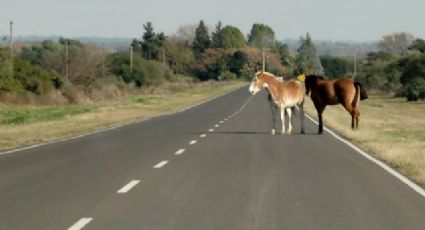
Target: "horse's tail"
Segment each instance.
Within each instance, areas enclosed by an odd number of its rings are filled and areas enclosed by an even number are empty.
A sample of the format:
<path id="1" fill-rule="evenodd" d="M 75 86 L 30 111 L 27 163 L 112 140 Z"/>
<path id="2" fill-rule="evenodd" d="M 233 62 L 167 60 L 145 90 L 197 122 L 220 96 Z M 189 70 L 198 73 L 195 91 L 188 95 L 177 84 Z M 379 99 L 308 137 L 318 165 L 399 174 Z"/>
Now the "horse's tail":
<path id="1" fill-rule="evenodd" d="M 368 96 L 366 91 L 360 82 L 354 82 L 354 84 L 356 88 L 356 91 L 357 89 L 360 93 L 360 100 L 364 100 L 368 99 Z"/>

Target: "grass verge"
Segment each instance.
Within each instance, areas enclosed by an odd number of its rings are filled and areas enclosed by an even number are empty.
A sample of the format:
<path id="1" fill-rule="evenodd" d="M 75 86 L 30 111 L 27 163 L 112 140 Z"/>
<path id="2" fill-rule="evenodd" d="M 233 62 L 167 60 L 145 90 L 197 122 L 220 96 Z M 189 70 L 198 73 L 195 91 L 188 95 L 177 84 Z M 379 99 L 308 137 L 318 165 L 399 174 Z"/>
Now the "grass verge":
<path id="1" fill-rule="evenodd" d="M 328 126 L 369 152 L 379 159 L 385 162 L 423 186 L 425 185 L 425 102 L 406 102 L 405 99 L 386 96 L 377 95 L 370 95 L 369 99 L 360 103 L 360 110 L 361 114 L 360 125 L 360 131 L 351 131 L 351 116 L 344 110 L 342 106 L 328 106 L 324 113 L 324 125 Z M 317 120 L 317 114 L 311 100 L 307 98 L 306 103 L 306 112 Z"/>
<path id="2" fill-rule="evenodd" d="M 111 101 L 105 101 L 88 105 L 74 105 L 42 107 L 26 106 L 14 106 L 0 105 L 0 151 L 21 147 L 52 140 L 74 136 L 99 130 L 118 125 L 144 120 L 152 117 L 176 112 L 188 107 L 202 102 L 212 97 L 223 94 L 246 84 L 246 82 L 239 81 L 229 82 L 199 83 L 195 87 L 172 94 L 135 96 Z"/>

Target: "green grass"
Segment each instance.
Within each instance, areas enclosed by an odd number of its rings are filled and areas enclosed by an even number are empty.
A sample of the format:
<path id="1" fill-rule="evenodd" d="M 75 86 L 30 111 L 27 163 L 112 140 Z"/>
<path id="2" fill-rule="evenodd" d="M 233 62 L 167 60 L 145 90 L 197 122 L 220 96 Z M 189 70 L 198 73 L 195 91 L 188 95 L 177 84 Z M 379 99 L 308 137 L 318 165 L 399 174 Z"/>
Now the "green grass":
<path id="1" fill-rule="evenodd" d="M 41 107 L 19 106 L 0 106 L 0 125 L 13 125 L 30 124 L 38 122 L 59 120 L 65 117 L 94 111 L 96 108 L 96 106 L 88 105 L 69 105 L 71 106 L 49 107 Z"/>

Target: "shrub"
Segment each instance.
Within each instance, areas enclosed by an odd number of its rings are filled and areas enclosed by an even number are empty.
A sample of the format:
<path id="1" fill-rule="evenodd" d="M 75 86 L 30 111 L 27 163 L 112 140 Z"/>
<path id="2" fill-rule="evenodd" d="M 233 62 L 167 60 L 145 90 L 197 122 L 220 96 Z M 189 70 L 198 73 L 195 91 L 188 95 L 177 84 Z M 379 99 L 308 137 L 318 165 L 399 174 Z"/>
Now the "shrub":
<path id="1" fill-rule="evenodd" d="M 420 99 L 425 99 L 425 79 L 421 78 L 416 78 L 412 80 L 408 83 L 406 94 L 408 102 L 409 101 L 416 101 Z"/>

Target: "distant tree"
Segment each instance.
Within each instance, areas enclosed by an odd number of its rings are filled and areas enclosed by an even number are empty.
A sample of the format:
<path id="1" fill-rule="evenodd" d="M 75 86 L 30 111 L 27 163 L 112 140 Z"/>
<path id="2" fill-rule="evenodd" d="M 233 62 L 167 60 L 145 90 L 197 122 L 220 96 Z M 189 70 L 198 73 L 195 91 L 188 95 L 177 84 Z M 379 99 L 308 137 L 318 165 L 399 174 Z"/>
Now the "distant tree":
<path id="1" fill-rule="evenodd" d="M 409 47 L 408 49 L 411 50 L 416 50 L 423 54 L 425 54 L 425 40 L 421 39 L 416 39 Z"/>
<path id="2" fill-rule="evenodd" d="M 293 66 L 295 63 L 295 58 L 292 54 L 290 50 L 288 45 L 280 42 L 276 42 L 277 53 L 279 54 L 280 58 L 282 64 L 290 69 L 290 71 L 288 72 L 292 73 L 293 71 Z"/>
<path id="3" fill-rule="evenodd" d="M 229 64 L 228 62 L 229 67 L 229 71 L 237 75 L 237 77 L 241 77 L 243 72 L 244 66 L 248 64 L 248 55 L 242 51 L 236 51 L 229 59 Z"/>
<path id="4" fill-rule="evenodd" d="M 155 55 L 156 49 L 156 43 L 155 38 L 156 36 L 153 30 L 152 23 L 150 22 L 148 22 L 144 25 L 143 26 L 145 31 L 143 35 L 141 45 L 142 49 L 142 53 L 145 58 L 149 60 L 153 59 Z"/>
<path id="5" fill-rule="evenodd" d="M 197 55 L 201 54 L 202 53 L 208 48 L 210 47 L 210 39 L 208 34 L 208 30 L 206 26 L 205 25 L 203 20 L 201 20 L 198 27 L 197 26 L 195 37 L 192 45 L 194 53 Z"/>
<path id="6" fill-rule="evenodd" d="M 320 61 L 323 66 L 325 76 L 331 78 L 335 78 L 340 77 L 346 75 L 349 69 L 350 65 L 345 59 L 339 57 L 335 57 L 330 55 L 325 55 L 320 57 Z"/>
<path id="7" fill-rule="evenodd" d="M 133 39 L 130 45 L 133 49 L 133 52 L 138 53 L 142 53 L 142 49 L 141 42 L 138 40 L 137 39 Z"/>
<path id="8" fill-rule="evenodd" d="M 420 99 L 425 99 L 425 78 L 415 78 L 407 85 L 406 96 L 408 101 L 416 101 Z"/>
<path id="9" fill-rule="evenodd" d="M 267 25 L 255 23 L 252 27 L 250 32 L 248 36 L 248 44 L 249 44 L 258 48 L 270 48 L 274 47 L 275 43 L 275 34 L 271 27 L 267 26 Z"/>
<path id="10" fill-rule="evenodd" d="M 195 63 L 195 58 L 193 53 L 187 42 L 175 37 L 168 37 L 164 45 L 166 58 L 169 65 L 175 74 L 181 74 L 190 75 L 193 67 Z"/>
<path id="11" fill-rule="evenodd" d="M 399 33 L 394 33 L 390 35 L 385 35 L 379 42 L 378 46 L 381 51 L 388 52 L 402 53 L 405 52 L 412 43 L 414 40 L 414 36 L 411 34 L 403 32 Z"/>
<path id="12" fill-rule="evenodd" d="M 188 25 L 183 25 L 178 28 L 176 37 L 177 39 L 186 43 L 188 44 L 186 45 L 191 45 L 193 42 L 195 37 L 197 25 L 195 24 L 186 24 Z"/>
<path id="13" fill-rule="evenodd" d="M 419 78 L 425 79 L 425 55 L 422 55 L 418 57 L 416 56 L 411 56 L 404 58 L 399 61 L 399 67 L 402 71 L 401 78 L 400 76 L 400 81 L 403 85 L 407 85 L 414 80 L 414 79 Z"/>
<path id="14" fill-rule="evenodd" d="M 221 21 L 219 21 L 216 26 L 215 30 L 212 34 L 211 39 L 211 47 L 216 48 L 224 48 L 224 37 L 222 25 Z"/>
<path id="15" fill-rule="evenodd" d="M 244 36 L 241 31 L 237 28 L 232 26 L 227 26 L 222 29 L 222 35 L 223 39 L 222 48 L 228 49 L 231 48 L 241 48 L 245 47 L 245 40 Z"/>
<path id="16" fill-rule="evenodd" d="M 149 60 L 153 60 L 155 59 L 157 60 L 161 59 L 161 51 L 163 47 L 165 40 L 165 35 L 162 33 L 156 34 L 153 29 L 152 22 L 148 22 L 144 25 L 143 26 L 145 31 L 142 38 L 141 45 L 143 57 Z"/>
<path id="17" fill-rule="evenodd" d="M 305 38 L 301 37 L 300 40 L 301 45 L 298 49 L 298 54 L 296 58 L 296 62 L 297 70 L 298 73 L 311 73 L 319 75 L 323 75 L 323 68 L 321 64 L 320 59 L 317 53 L 315 46 L 312 41 L 310 36 L 308 32 Z"/>
<path id="18" fill-rule="evenodd" d="M 218 80 L 221 73 L 228 70 L 227 64 L 227 60 L 228 56 L 223 49 L 206 49 L 197 59 L 197 63 L 195 64 L 194 71 L 199 80 L 203 81 L 208 80 L 215 79 L 213 80 Z"/>

